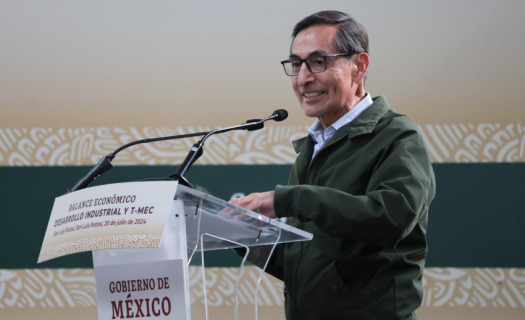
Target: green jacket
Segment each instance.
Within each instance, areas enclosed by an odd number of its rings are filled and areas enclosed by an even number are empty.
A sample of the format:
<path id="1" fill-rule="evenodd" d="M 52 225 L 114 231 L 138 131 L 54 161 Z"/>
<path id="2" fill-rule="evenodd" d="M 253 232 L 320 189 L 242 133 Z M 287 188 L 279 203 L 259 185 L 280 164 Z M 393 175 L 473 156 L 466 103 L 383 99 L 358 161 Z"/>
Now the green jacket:
<path id="1" fill-rule="evenodd" d="M 289 217 L 290 224 L 315 235 L 312 241 L 291 243 L 277 248 L 266 271 L 285 281 L 286 318 L 290 320 L 337 319 L 416 319 L 413 311 L 420 306 L 423 292 L 422 277 L 427 249 L 426 234 L 429 205 L 435 194 L 434 174 L 424 143 L 414 123 L 407 117 L 393 112 L 383 96 L 374 98 L 374 103 L 350 123 L 340 128 L 311 161 L 314 143 L 310 135 L 293 143 L 299 154 L 291 172 L 288 186 L 277 186 L 275 190 L 275 208 L 278 217 Z"/>

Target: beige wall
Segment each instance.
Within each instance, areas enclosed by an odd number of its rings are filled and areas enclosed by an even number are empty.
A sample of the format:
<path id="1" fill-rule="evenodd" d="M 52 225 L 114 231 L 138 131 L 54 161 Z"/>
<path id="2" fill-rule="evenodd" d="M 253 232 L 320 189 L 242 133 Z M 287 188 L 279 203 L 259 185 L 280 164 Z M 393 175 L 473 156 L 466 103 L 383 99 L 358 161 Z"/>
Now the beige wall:
<path id="1" fill-rule="evenodd" d="M 146 137 L 200 131 L 237 124 L 271 114 L 275 109 L 284 108 L 291 112 L 288 120 L 252 134 L 240 133 L 210 139 L 207 153 L 199 164 L 229 164 L 291 163 L 295 157 L 289 141 L 305 133 L 312 120 L 303 115 L 279 62 L 287 57 L 291 30 L 296 21 L 317 10 L 330 8 L 350 12 L 367 27 L 371 38 L 371 63 L 367 88 L 373 96 L 385 93 L 394 109 L 413 118 L 424 134 L 434 162 L 520 162 L 525 160 L 525 89 L 525 42 L 520 40 L 525 32 L 525 22 L 520 15 L 525 9 L 523 1 L 376 1 L 362 2 L 340 1 L 292 1 L 282 2 L 210 1 L 204 5 L 175 1 L 106 0 L 82 1 L 60 0 L 0 1 L 0 165 L 60 165 L 91 164 L 126 142 Z M 193 141 L 179 141 L 172 144 L 141 146 L 119 156 L 114 163 L 137 164 L 180 163 Z"/>
<path id="2" fill-rule="evenodd" d="M 291 30 L 295 22 L 314 11 L 331 8 L 351 13 L 367 27 L 370 33 L 372 62 L 367 86 L 372 95 L 386 94 L 394 108 L 409 115 L 419 124 L 509 123 L 518 121 L 524 114 L 522 104 L 525 99 L 525 42 L 520 40 L 525 31 L 525 21 L 521 17 L 525 4 L 521 1 L 349 1 L 295 1 L 212 1 L 196 4 L 188 2 L 159 0 L 145 1 L 136 0 L 92 1 L 50 0 L 44 2 L 36 0 L 9 1 L 0 2 L 0 109 L 0 127 L 17 127 L 184 126 L 191 125 L 224 126 L 267 115 L 277 108 L 286 108 L 292 113 L 286 125 L 308 125 L 311 121 L 302 115 L 279 61 L 287 57 Z"/>

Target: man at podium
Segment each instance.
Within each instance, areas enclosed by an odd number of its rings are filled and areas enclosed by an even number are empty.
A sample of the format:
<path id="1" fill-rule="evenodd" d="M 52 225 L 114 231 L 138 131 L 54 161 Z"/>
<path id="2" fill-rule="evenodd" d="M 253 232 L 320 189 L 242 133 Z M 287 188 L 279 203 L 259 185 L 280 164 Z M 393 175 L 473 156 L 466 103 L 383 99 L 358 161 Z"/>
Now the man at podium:
<path id="1" fill-rule="evenodd" d="M 435 186 L 433 170 L 421 136 L 413 122 L 407 117 L 393 111 L 384 96 L 373 97 L 365 89 L 365 78 L 370 61 L 368 53 L 368 36 L 364 27 L 346 14 L 338 11 L 323 11 L 311 15 L 297 23 L 293 31 L 289 58 L 281 62 L 302 108 L 306 116 L 317 118 L 309 129 L 309 135 L 292 143 L 298 155 L 289 177 L 288 186 L 279 185 L 272 191 L 252 194 L 245 197 L 232 200 L 234 204 L 253 210 L 272 218 L 288 217 L 289 224 L 314 234 L 313 241 L 289 243 L 276 248 L 266 271 L 284 281 L 286 319 L 417 319 L 414 311 L 421 305 L 423 291 L 421 283 L 427 249 L 426 234 L 429 205 L 435 194 Z"/>

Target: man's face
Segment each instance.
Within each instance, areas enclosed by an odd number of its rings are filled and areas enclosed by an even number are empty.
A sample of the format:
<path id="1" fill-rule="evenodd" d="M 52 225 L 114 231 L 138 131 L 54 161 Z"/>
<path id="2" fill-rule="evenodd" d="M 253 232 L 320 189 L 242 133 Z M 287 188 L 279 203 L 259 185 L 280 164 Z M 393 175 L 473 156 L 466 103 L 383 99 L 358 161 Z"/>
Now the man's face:
<path id="1" fill-rule="evenodd" d="M 327 58 L 327 70 L 321 73 L 311 73 L 303 62 L 299 75 L 292 77 L 292 86 L 299 102 L 305 114 L 309 117 L 318 117 L 324 128 L 334 123 L 357 103 L 355 95 L 358 84 L 353 82 L 353 76 L 357 70 L 356 65 L 344 57 Z M 290 57 L 302 59 L 315 55 L 326 55 L 339 53 L 333 45 L 338 30 L 336 26 L 326 25 L 319 25 L 310 27 L 299 32 L 292 43 Z"/>

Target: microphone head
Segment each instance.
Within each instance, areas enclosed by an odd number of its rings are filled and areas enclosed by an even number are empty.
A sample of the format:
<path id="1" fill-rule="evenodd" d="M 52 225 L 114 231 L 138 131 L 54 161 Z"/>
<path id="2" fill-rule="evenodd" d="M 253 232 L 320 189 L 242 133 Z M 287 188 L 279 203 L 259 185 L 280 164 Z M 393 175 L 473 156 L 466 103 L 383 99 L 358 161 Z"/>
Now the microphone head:
<path id="1" fill-rule="evenodd" d="M 271 115 L 276 117 L 272 118 L 276 121 L 281 121 L 285 120 L 288 116 L 288 112 L 286 110 L 282 109 L 277 109 L 279 110 L 273 111 L 275 112 Z"/>

